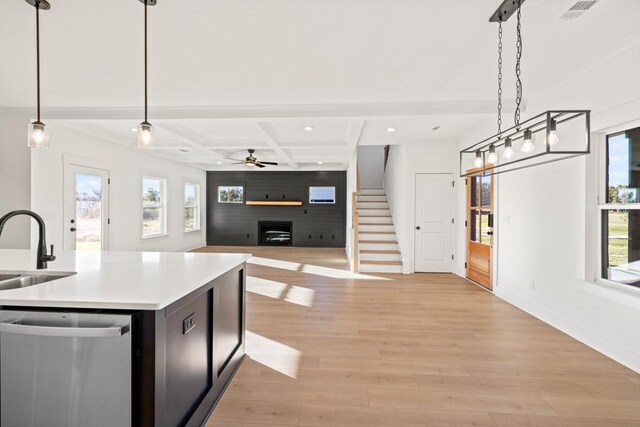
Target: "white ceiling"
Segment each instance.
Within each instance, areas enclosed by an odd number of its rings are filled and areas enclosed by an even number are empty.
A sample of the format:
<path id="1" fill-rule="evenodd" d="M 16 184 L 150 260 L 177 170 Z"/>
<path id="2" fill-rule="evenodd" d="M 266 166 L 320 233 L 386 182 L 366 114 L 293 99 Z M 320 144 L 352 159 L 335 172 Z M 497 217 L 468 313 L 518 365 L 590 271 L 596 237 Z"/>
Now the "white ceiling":
<path id="1" fill-rule="evenodd" d="M 326 0 L 160 0 L 150 11 L 150 120 L 157 128 L 159 149 L 155 153 L 205 169 L 228 168 L 225 157 L 244 157 L 246 148 L 255 148 L 262 160 L 276 161 L 293 168 L 344 168 L 356 144 L 395 144 L 404 140 L 429 138 L 456 139 L 477 123 L 494 120 L 496 57 L 496 25 L 487 21 L 501 0 Z M 52 10 L 42 13 L 42 83 L 43 119 L 117 143 L 129 145 L 134 134 L 129 130 L 140 121 L 143 96 L 142 28 L 143 6 L 138 0 L 51 0 Z M 523 7 L 523 75 L 526 102 L 548 96 L 550 88 L 579 74 L 595 60 L 616 50 L 640 44 L 640 0 L 601 0 L 593 9 L 574 22 L 557 19 L 575 1 L 567 0 L 527 0 Z M 32 108 L 35 95 L 33 9 L 23 0 L 1 0 L 0 11 L 0 108 Z M 513 108 L 514 17 L 505 26 L 505 89 L 507 124 Z M 398 128 L 394 134 L 386 132 L 388 127 Z M 313 132 L 303 131 L 306 125 L 313 126 Z"/>

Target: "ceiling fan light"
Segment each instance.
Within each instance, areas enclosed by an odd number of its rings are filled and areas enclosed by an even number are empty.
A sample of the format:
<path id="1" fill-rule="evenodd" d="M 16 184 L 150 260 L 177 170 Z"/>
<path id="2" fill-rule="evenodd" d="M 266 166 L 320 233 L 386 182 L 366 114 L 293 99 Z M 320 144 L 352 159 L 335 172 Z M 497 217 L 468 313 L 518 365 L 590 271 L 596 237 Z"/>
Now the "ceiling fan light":
<path id="1" fill-rule="evenodd" d="M 138 125 L 137 134 L 137 142 L 138 148 L 145 149 L 154 149 L 156 146 L 155 139 L 155 135 L 153 127 L 149 122 L 143 122 Z"/>
<path id="2" fill-rule="evenodd" d="M 29 124 L 28 131 L 28 147 L 33 148 L 49 148 L 49 134 L 46 129 L 46 126 L 40 122 L 36 121 Z"/>

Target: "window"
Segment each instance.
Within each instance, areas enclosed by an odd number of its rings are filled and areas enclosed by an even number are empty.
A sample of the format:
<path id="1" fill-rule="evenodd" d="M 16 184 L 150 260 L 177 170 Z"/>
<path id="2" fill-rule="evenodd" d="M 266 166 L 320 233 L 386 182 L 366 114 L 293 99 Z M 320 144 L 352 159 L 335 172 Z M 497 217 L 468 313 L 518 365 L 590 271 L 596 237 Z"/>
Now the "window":
<path id="1" fill-rule="evenodd" d="M 166 180 L 160 178 L 144 176 L 142 181 L 142 238 L 151 237 L 166 235 Z"/>
<path id="2" fill-rule="evenodd" d="M 184 192 L 184 231 L 186 232 L 200 230 L 200 185 L 187 183 L 186 182 Z"/>
<path id="3" fill-rule="evenodd" d="M 602 277 L 608 280 L 637 287 L 640 287 L 640 127 L 622 132 L 608 135 L 606 139 L 606 155 L 605 192 L 606 204 L 600 206 L 601 214 L 602 249 L 601 257 Z"/>
<path id="4" fill-rule="evenodd" d="M 336 195 L 336 191 L 335 186 L 310 186 L 309 189 L 309 202 L 312 204 L 335 204 Z"/>
<path id="5" fill-rule="evenodd" d="M 218 186 L 218 203 L 235 203 L 240 204 L 244 203 L 244 190 L 243 186 Z"/>

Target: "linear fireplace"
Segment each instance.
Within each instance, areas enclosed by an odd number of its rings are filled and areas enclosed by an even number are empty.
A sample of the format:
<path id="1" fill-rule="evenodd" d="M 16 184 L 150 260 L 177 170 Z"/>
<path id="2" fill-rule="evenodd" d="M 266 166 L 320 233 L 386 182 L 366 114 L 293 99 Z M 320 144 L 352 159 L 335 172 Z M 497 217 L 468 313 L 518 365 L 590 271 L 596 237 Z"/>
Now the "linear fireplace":
<path id="1" fill-rule="evenodd" d="M 259 245 L 264 246 L 292 246 L 292 222 L 282 221 L 258 221 L 259 233 Z"/>

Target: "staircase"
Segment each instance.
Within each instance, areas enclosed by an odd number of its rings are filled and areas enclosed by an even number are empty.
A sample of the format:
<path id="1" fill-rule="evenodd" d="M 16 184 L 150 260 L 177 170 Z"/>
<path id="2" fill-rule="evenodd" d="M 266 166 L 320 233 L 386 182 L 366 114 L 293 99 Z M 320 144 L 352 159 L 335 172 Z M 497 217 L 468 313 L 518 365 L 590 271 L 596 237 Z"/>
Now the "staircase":
<path id="1" fill-rule="evenodd" d="M 359 272 L 393 273 L 402 273 L 402 259 L 397 240 L 395 229 L 384 189 L 362 189 L 356 197 L 356 201 L 358 216 L 358 237 Z"/>

